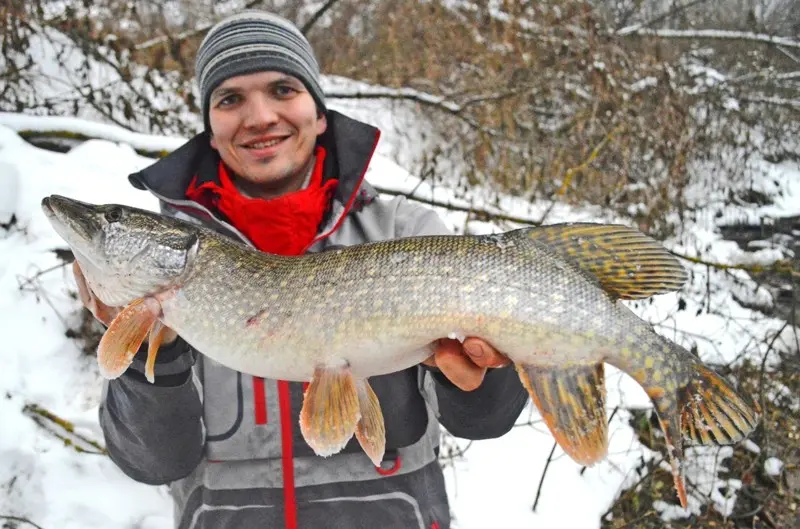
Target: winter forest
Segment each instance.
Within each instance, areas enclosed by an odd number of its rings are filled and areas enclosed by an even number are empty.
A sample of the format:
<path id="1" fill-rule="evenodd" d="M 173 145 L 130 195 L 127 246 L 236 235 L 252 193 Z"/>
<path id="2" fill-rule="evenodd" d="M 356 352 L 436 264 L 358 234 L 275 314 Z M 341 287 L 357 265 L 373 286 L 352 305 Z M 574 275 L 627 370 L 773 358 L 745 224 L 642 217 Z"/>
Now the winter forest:
<path id="1" fill-rule="evenodd" d="M 104 329 L 80 303 L 71 271 L 71 253 L 46 221 L 38 204 L 52 192 L 95 203 L 116 202 L 156 210 L 156 200 L 128 185 L 127 175 L 156 161 L 203 128 L 194 73 L 194 55 L 206 31 L 224 16 L 246 9 L 267 9 L 296 22 L 316 50 L 329 107 L 381 128 L 382 136 L 366 178 L 385 198 L 401 195 L 435 209 L 455 233 L 482 234 L 569 221 L 621 223 L 659 240 L 687 269 L 690 280 L 677 292 L 626 303 L 661 334 L 693 352 L 762 410 L 757 428 L 746 440 L 731 446 L 690 448 L 685 458 L 689 508 L 677 504 L 664 439 L 648 396 L 631 378 L 607 365 L 609 456 L 592 467 L 580 467 L 557 446 L 534 405 L 529 404 L 509 433 L 498 439 L 471 442 L 443 432 L 439 463 L 444 469 L 455 529 L 575 527 L 581 529 L 675 528 L 800 529 L 800 293 L 800 0 L 1 0 L 0 22 L 0 333 L 0 529 L 171 529 L 173 512 L 166 487 L 142 485 L 125 476 L 107 456 L 97 416 L 102 384 L 94 356 Z"/>

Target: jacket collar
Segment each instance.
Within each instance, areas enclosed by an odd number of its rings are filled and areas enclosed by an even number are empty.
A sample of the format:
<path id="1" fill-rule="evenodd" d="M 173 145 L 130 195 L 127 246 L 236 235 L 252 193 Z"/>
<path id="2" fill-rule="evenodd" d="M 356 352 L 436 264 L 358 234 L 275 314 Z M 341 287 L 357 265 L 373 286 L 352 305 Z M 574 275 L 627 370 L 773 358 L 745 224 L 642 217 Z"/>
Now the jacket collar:
<path id="1" fill-rule="evenodd" d="M 326 148 L 327 154 L 323 170 L 323 178 L 338 178 L 339 182 L 334 198 L 349 209 L 360 187 L 380 136 L 380 131 L 372 126 L 348 117 L 335 111 L 327 110 L 326 115 L 328 126 L 326 131 L 317 141 Z M 160 160 L 140 171 L 129 175 L 129 180 L 134 187 L 151 191 L 160 198 L 170 201 L 182 202 L 186 200 L 185 193 L 193 177 L 198 174 L 202 178 L 216 177 L 217 167 L 219 159 L 215 150 L 210 147 L 210 138 L 206 131 L 195 136 L 179 148 Z"/>

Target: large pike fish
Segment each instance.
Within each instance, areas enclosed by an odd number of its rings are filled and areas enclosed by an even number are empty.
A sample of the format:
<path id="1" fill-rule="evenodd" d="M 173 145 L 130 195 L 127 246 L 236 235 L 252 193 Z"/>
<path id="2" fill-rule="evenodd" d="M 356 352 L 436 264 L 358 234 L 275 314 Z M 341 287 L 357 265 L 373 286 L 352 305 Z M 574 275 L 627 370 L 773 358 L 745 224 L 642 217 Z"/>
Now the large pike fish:
<path id="1" fill-rule="evenodd" d="M 59 235 L 70 245 L 91 289 L 107 305 L 125 307 L 112 322 L 97 348 L 101 373 L 109 379 L 121 375 L 149 335 L 148 377 L 150 381 L 163 325 L 173 329 L 201 353 L 233 369 L 256 376 L 309 383 L 300 417 L 301 430 L 309 445 L 321 456 L 338 453 L 354 434 L 375 465 L 384 455 L 385 435 L 382 411 L 367 378 L 412 367 L 430 355 L 429 343 L 451 334 L 484 338 L 513 361 L 522 382 L 559 445 L 578 463 L 591 464 L 605 457 L 608 444 L 603 363 L 612 364 L 633 377 L 652 399 L 665 435 L 676 489 L 682 506 L 688 505 L 681 468 L 684 440 L 700 444 L 738 442 L 755 427 L 758 416 L 726 382 L 687 351 L 658 334 L 618 300 L 643 298 L 680 288 L 687 276 L 677 260 L 654 240 L 625 226 L 597 224 L 560 224 L 480 236 L 424 236 L 365 244 L 295 257 L 269 255 L 203 227 L 148 211 L 117 205 L 91 205 L 55 195 L 42 200 L 42 208 Z"/>

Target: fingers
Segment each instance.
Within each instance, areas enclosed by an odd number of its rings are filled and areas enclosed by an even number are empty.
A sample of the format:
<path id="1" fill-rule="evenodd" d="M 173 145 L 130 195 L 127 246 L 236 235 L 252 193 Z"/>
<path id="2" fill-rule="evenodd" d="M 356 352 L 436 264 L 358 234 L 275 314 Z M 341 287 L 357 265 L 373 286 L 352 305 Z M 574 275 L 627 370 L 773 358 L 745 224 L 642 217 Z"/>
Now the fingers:
<path id="1" fill-rule="evenodd" d="M 73 272 L 78 289 L 79 300 L 88 308 L 91 302 L 92 296 L 80 267 L 77 261 L 73 261 L 72 266 Z"/>
<path id="2" fill-rule="evenodd" d="M 465 354 L 461 344 L 458 340 L 446 339 L 442 339 L 439 343 L 434 356 L 435 364 L 446 377 L 461 390 L 466 391 L 472 391 L 478 388 L 481 384 L 486 372 L 486 368 L 477 365 Z"/>
<path id="3" fill-rule="evenodd" d="M 73 272 L 78 289 L 78 294 L 80 299 L 83 304 L 93 315 L 98 320 L 108 327 L 120 311 L 118 308 L 108 306 L 101 302 L 92 292 L 88 285 L 80 267 L 76 261 L 73 261 Z"/>
<path id="4" fill-rule="evenodd" d="M 500 353 L 484 340 L 474 337 L 467 337 L 463 343 L 463 349 L 475 365 L 485 368 L 493 368 L 502 367 L 510 364 L 510 360 L 504 355 Z"/>
<path id="5" fill-rule="evenodd" d="M 510 360 L 485 341 L 475 337 L 468 337 L 462 343 L 454 339 L 441 339 L 431 344 L 434 353 L 421 363 L 433 367 L 437 367 L 451 382 L 464 391 L 472 391 L 478 388 L 482 383 L 488 368 L 502 367 L 511 364 Z"/>

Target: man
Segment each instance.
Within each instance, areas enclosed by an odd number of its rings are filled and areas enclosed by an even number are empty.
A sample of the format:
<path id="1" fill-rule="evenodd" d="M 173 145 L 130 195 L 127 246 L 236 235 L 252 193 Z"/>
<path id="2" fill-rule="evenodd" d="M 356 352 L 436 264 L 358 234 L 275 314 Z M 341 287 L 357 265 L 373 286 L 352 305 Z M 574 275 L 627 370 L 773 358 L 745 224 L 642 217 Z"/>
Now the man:
<path id="1" fill-rule="evenodd" d="M 316 456 L 300 435 L 298 419 L 305 384 L 250 377 L 222 366 L 203 356 L 173 331 L 168 331 L 159 351 L 154 385 L 143 377 L 145 346 L 126 373 L 105 385 L 100 420 L 112 460 L 134 480 L 152 484 L 170 484 L 176 507 L 177 528 L 311 528 L 336 527 L 445 529 L 451 524 L 443 476 L 437 461 L 440 423 L 457 436 L 474 439 L 498 437 L 508 431 L 526 403 L 527 395 L 504 357 L 476 336 L 461 341 L 443 338 L 431 346 L 435 353 L 421 366 L 370 379 L 385 413 L 387 452 L 381 467 L 375 467 L 354 440 L 339 454 L 326 458 Z M 167 157 L 129 177 L 133 185 L 158 196 L 163 213 L 209 226 L 267 252 L 289 255 L 323 251 L 333 247 L 407 236 L 448 233 L 440 219 L 431 211 L 399 198 L 384 202 L 363 179 L 380 133 L 374 128 L 326 109 L 317 62 L 308 42 L 292 23 L 268 13 L 249 12 L 229 17 L 210 30 L 198 52 L 196 66 L 206 130 Z M 102 304 L 90 293 L 77 265 L 74 270 L 83 302 L 106 325 L 119 310 Z"/>

